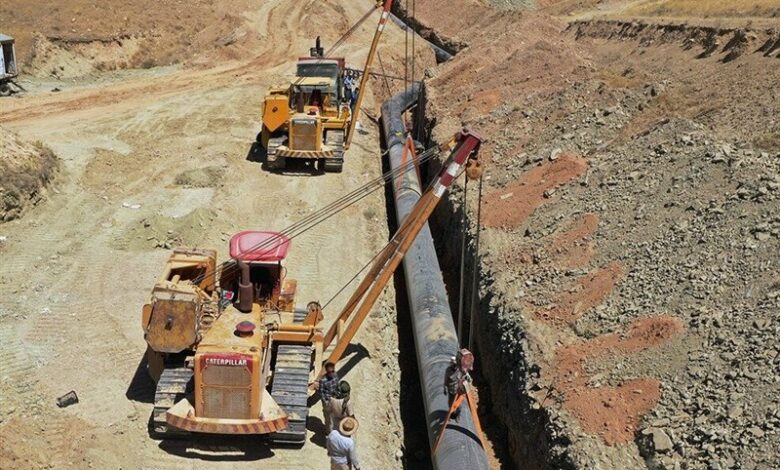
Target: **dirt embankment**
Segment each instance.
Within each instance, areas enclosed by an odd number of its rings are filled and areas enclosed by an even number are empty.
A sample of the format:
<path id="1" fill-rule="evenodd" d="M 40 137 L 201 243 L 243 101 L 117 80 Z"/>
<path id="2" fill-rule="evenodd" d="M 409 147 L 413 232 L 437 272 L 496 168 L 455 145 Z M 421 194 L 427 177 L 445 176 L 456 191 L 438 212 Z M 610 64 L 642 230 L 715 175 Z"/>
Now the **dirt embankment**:
<path id="1" fill-rule="evenodd" d="M 777 457 L 778 393 L 772 390 L 778 350 L 770 345 L 780 323 L 777 313 L 779 279 L 771 267 L 779 263 L 780 226 L 775 211 L 780 193 L 780 146 L 777 140 L 780 97 L 771 91 L 780 78 L 772 32 L 744 29 L 716 30 L 622 23 L 578 23 L 571 26 L 540 14 L 512 12 L 475 18 L 459 34 L 468 45 L 452 61 L 438 68 L 428 87 L 428 111 L 436 141 L 461 124 L 471 125 L 487 138 L 482 153 L 489 161 L 483 210 L 481 307 L 477 342 L 495 416 L 506 424 L 508 446 L 516 464 L 536 468 L 726 468 L 771 466 Z M 460 222 L 459 206 L 454 202 L 438 222 L 444 228 Z M 441 243 L 451 266 L 459 266 L 459 247 Z M 419 19 L 435 25 L 435 15 Z"/>
<path id="2" fill-rule="evenodd" d="M 724 62 L 733 60 L 747 53 L 757 53 L 766 58 L 780 57 L 780 32 L 774 29 L 729 28 L 680 24 L 658 24 L 641 21 L 598 20 L 596 21 L 578 21 L 570 24 L 569 30 L 573 31 L 578 39 L 585 37 L 612 40 L 636 41 L 639 47 L 648 47 L 669 44 L 678 46 L 686 50 L 698 51 L 697 58 L 718 57 Z"/>
<path id="3" fill-rule="evenodd" d="M 3 33 L 16 37 L 19 58 L 23 63 L 23 71 L 40 77 L 68 78 L 81 76 L 103 71 L 130 68 L 146 68 L 177 63 L 241 57 L 248 57 L 259 38 L 246 24 L 252 4 L 247 1 L 211 1 L 199 0 L 184 2 L 169 0 L 146 0 L 127 2 L 110 0 L 98 2 L 79 0 L 66 2 L 50 1 L 11 0 L 0 3 L 0 16 L 3 20 Z"/>
<path id="4" fill-rule="evenodd" d="M 58 160 L 52 151 L 40 142 L 27 142 L 12 132 L 0 127 L 0 222 L 12 220 L 18 217 L 29 207 L 38 203 L 46 195 L 46 187 L 51 181 L 55 175 L 59 166 Z"/>

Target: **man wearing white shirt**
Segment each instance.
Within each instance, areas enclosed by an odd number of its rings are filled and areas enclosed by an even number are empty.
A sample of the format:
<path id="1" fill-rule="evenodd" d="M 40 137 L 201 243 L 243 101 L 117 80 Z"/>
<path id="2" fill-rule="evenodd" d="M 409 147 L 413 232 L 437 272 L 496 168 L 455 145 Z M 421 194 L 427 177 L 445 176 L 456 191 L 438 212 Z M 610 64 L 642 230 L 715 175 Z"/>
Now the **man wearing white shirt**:
<path id="1" fill-rule="evenodd" d="M 345 417 L 340 423 L 338 430 L 334 429 L 328 434 L 326 442 L 327 451 L 331 464 L 331 470 L 361 470 L 356 450 L 354 440 L 351 436 L 357 431 L 358 423 L 354 417 Z"/>

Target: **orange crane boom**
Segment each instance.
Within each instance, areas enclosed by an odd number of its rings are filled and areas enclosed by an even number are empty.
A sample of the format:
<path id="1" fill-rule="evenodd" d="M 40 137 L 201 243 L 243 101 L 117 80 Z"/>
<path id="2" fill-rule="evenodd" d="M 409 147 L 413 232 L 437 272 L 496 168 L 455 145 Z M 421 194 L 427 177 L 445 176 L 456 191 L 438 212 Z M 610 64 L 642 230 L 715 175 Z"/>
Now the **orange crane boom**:
<path id="1" fill-rule="evenodd" d="M 328 362 L 336 363 L 342 356 L 350 342 L 402 261 L 404 256 L 429 218 L 435 208 L 456 177 L 465 170 L 470 178 L 477 176 L 479 165 L 477 153 L 481 143 L 481 136 L 468 129 L 462 129 L 449 144 L 455 143 L 451 153 L 431 186 L 425 192 L 377 258 L 370 270 L 351 297 L 325 336 L 323 344 L 326 350 L 337 337 L 336 343 L 328 358 Z M 325 372 L 321 370 L 320 377 Z"/>
<path id="2" fill-rule="evenodd" d="M 393 0 L 385 0 L 382 13 L 374 35 L 362 74 L 358 90 L 358 94 L 345 144 L 345 150 L 350 147 L 354 131 L 357 124 L 364 95 L 368 79 L 370 69 L 373 63 L 379 41 L 390 14 Z"/>

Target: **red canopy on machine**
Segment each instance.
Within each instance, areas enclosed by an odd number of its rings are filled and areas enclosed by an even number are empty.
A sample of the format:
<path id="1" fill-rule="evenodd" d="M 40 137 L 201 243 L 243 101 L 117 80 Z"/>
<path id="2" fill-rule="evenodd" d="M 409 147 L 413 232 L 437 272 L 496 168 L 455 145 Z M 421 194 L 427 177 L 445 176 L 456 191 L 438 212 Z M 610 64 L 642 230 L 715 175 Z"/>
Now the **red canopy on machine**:
<path id="1" fill-rule="evenodd" d="M 237 233 L 230 238 L 229 247 L 230 256 L 234 259 L 243 261 L 260 262 L 278 262 L 286 258 L 287 252 L 289 248 L 290 241 L 288 237 L 277 232 L 259 231 L 250 231 L 248 230 Z"/>

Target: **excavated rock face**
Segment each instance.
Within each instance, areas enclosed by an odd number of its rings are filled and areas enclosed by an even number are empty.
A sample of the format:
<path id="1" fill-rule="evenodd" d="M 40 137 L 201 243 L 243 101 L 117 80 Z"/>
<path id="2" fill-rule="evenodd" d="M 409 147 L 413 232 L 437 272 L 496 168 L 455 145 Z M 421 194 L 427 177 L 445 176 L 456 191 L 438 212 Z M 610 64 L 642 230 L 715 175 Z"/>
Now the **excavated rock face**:
<path id="1" fill-rule="evenodd" d="M 45 189 L 54 176 L 58 168 L 59 162 L 52 151 L 39 142 L 28 142 L 6 129 L 0 128 L 0 221 L 8 221 L 21 216 L 24 210 L 30 206 L 38 203 L 46 193 Z"/>
<path id="2" fill-rule="evenodd" d="M 719 29 L 620 22 L 579 22 L 570 27 L 551 18 L 529 13 L 490 18 L 492 29 L 476 18 L 474 27 L 458 33 L 469 46 L 440 68 L 428 85 L 428 117 L 436 141 L 464 123 L 487 137 L 481 155 L 489 160 L 482 216 L 480 305 L 477 342 L 495 419 L 504 423 L 508 450 L 516 465 L 546 468 L 770 468 L 776 458 L 780 420 L 776 388 L 780 287 L 776 267 L 780 260 L 780 160 L 779 127 L 780 95 L 766 91 L 780 79 L 775 32 L 737 26 Z M 459 244 L 441 237 L 447 266 L 459 266 Z M 461 208 L 454 201 L 438 222 L 441 229 L 459 224 Z"/>

